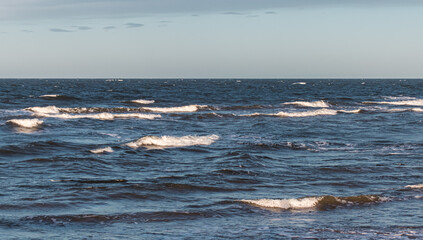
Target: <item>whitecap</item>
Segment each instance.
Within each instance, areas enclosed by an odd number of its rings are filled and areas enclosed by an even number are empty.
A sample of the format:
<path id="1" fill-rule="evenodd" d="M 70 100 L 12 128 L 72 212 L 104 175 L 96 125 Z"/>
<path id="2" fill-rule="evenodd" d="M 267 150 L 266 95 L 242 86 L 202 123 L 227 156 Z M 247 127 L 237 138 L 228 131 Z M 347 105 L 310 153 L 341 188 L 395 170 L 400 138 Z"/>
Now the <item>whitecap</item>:
<path id="1" fill-rule="evenodd" d="M 296 82 L 291 84 L 295 85 L 305 85 L 308 83 L 304 82 Z"/>
<path id="2" fill-rule="evenodd" d="M 32 107 L 24 109 L 38 114 L 55 114 L 60 112 L 60 108 L 58 108 L 55 106 L 47 106 L 45 107 Z"/>
<path id="3" fill-rule="evenodd" d="M 345 110 L 341 110 L 343 109 L 339 110 L 338 109 L 338 113 L 344 113 L 357 114 L 363 111 L 362 109 Z"/>
<path id="4" fill-rule="evenodd" d="M 314 101 L 310 102 L 306 101 L 300 101 L 288 102 L 282 103 L 285 105 L 295 105 L 303 107 L 321 108 L 325 108 L 329 107 L 329 104 L 326 102 L 322 100 L 318 101 Z"/>
<path id="5" fill-rule="evenodd" d="M 306 197 L 308 198 L 292 199 L 269 199 L 247 200 L 243 200 L 239 201 L 241 202 L 254 205 L 259 207 L 270 208 L 277 208 L 285 210 L 304 209 L 312 208 L 316 206 L 317 204 L 321 199 L 321 197 Z"/>
<path id="6" fill-rule="evenodd" d="M 38 97 L 45 98 L 56 98 L 60 96 L 61 95 L 51 94 L 45 94 L 47 95 L 42 95 Z"/>
<path id="7" fill-rule="evenodd" d="M 309 117 L 325 115 L 336 115 L 337 113 L 337 111 L 336 110 L 326 109 L 321 109 L 312 111 L 296 112 L 284 112 L 282 111 L 273 115 L 280 117 Z"/>
<path id="8" fill-rule="evenodd" d="M 275 114 L 257 113 L 246 114 L 240 115 L 239 116 L 249 117 L 264 116 L 272 116 L 288 118 L 295 117 L 309 117 L 325 115 L 335 115 L 339 112 L 338 111 L 329 109 L 321 109 L 317 110 L 310 111 L 294 112 L 284 112 L 282 111 Z"/>
<path id="9" fill-rule="evenodd" d="M 89 151 L 92 153 L 97 154 L 108 153 L 112 153 L 113 151 L 111 147 L 104 147 L 106 148 L 102 148 L 91 150 Z"/>
<path id="10" fill-rule="evenodd" d="M 113 120 L 119 118 L 127 119 L 128 118 L 134 118 L 152 120 L 156 118 L 160 118 L 161 116 L 162 115 L 154 114 L 142 114 L 138 113 L 118 114 L 107 113 L 89 114 L 74 114 L 76 115 L 68 114 L 42 114 L 38 113 L 37 116 L 50 118 L 71 119 L 82 119 L 84 118 L 88 119 L 109 120 Z"/>
<path id="11" fill-rule="evenodd" d="M 339 206 L 348 205 L 357 205 L 377 203 L 382 202 L 389 201 L 391 198 L 374 195 L 363 195 L 355 196 L 339 197 L 328 195 L 326 196 L 310 197 L 287 199 L 269 199 L 247 200 L 240 200 L 240 202 L 249 204 L 260 207 L 267 208 L 275 208 L 285 210 L 318 209 L 323 209 L 334 208 Z"/>
<path id="12" fill-rule="evenodd" d="M 129 102 L 140 104 L 151 104 L 155 102 L 154 100 L 146 100 L 142 99 L 138 99 L 136 100 L 132 100 Z"/>
<path id="13" fill-rule="evenodd" d="M 418 189 L 422 189 L 423 188 L 423 184 L 418 184 L 414 185 L 409 185 L 405 186 L 405 188 Z"/>
<path id="14" fill-rule="evenodd" d="M 186 105 L 188 106 L 172 107 L 143 107 L 142 109 L 147 111 L 158 112 L 166 113 L 173 112 L 195 112 L 203 108 L 207 108 L 207 105 Z"/>
<path id="15" fill-rule="evenodd" d="M 411 100 L 393 101 L 371 101 L 363 102 L 363 104 L 381 104 L 388 105 L 405 106 L 423 106 L 423 99 L 414 99 L 416 100 Z"/>
<path id="16" fill-rule="evenodd" d="M 219 139 L 219 136 L 215 135 L 201 136 L 193 136 L 189 135 L 189 136 L 178 137 L 172 136 L 146 136 L 141 138 L 136 141 L 125 144 L 132 148 L 145 147 L 149 149 L 160 149 L 176 147 L 180 147 L 200 145 L 209 145 L 213 143 Z"/>
<path id="17" fill-rule="evenodd" d="M 8 120 L 7 122 L 15 125 L 19 127 L 26 128 L 35 128 L 39 126 L 43 123 L 43 121 L 38 119 L 10 119 L 12 120 Z"/>

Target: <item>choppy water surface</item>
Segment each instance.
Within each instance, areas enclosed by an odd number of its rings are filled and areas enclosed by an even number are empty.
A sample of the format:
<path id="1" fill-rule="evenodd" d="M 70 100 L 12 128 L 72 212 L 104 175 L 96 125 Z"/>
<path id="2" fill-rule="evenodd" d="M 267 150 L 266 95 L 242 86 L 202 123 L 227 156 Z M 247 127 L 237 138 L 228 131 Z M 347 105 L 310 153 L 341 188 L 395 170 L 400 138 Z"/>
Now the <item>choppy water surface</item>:
<path id="1" fill-rule="evenodd" d="M 248 239 L 291 238 L 394 239 L 423 238 L 423 80 L 143 80 L 116 79 L 76 80 L 2 79 L 0 83 L 0 178 L 2 189 L 0 193 L 0 235 L 2 239 L 128 239 L 229 238 Z"/>

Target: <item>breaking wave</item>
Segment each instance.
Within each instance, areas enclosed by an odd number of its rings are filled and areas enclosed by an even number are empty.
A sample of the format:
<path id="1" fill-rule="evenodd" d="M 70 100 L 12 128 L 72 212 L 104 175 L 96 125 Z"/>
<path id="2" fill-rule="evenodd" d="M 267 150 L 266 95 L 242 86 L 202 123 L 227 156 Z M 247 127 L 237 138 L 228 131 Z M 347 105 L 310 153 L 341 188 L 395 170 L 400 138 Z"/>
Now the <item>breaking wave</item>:
<path id="1" fill-rule="evenodd" d="M 146 136 L 141 138 L 136 141 L 125 144 L 132 148 L 145 147 L 149 149 L 159 149 L 190 146 L 201 145 L 209 145 L 213 143 L 219 139 L 219 136 L 215 135 L 209 135 L 207 136 L 185 136 L 181 137 L 167 136 L 160 136 L 162 137 L 154 136 Z"/>
<path id="2" fill-rule="evenodd" d="M 106 148 L 102 148 L 91 150 L 89 151 L 92 153 L 97 154 L 108 153 L 112 153 L 113 151 L 111 147 L 104 147 Z"/>
<path id="3" fill-rule="evenodd" d="M 409 185 L 405 186 L 405 188 L 416 189 L 423 189 L 423 184 L 417 184 L 415 185 Z"/>
<path id="4" fill-rule="evenodd" d="M 391 105 L 408 106 L 423 106 L 423 99 L 414 99 L 416 100 L 411 100 L 393 101 L 374 101 L 376 102 L 371 101 L 363 102 L 363 104 L 380 104 Z"/>
<path id="5" fill-rule="evenodd" d="M 132 103 L 143 104 L 151 104 L 155 102 L 154 100 L 148 100 L 140 99 L 136 99 L 138 100 L 134 100 L 128 101 Z"/>
<path id="6" fill-rule="evenodd" d="M 53 99 L 68 100 L 72 100 L 77 99 L 77 98 L 70 96 L 55 94 L 48 94 L 39 96 L 40 98 L 49 99 Z"/>
<path id="7" fill-rule="evenodd" d="M 8 120 L 7 122 L 17 126 L 19 127 L 26 128 L 35 128 L 39 126 L 43 123 L 43 121 L 38 119 L 10 119 L 12 120 Z"/>
<path id="8" fill-rule="evenodd" d="M 55 114 L 60 113 L 60 109 L 55 106 L 48 106 L 44 107 L 32 107 L 24 109 L 38 114 Z"/>
<path id="9" fill-rule="evenodd" d="M 377 203 L 389 200 L 388 198 L 375 195 L 364 195 L 344 197 L 338 197 L 327 195 L 329 196 L 309 197 L 293 199 L 269 199 L 247 200 L 240 200 L 240 202 L 260 207 L 267 208 L 275 208 L 285 210 L 294 210 L 309 209 L 322 210 L 334 208 L 340 206 L 359 205 Z"/>
<path id="10" fill-rule="evenodd" d="M 296 112 L 285 112 L 281 111 L 281 112 L 275 114 L 255 113 L 243 115 L 239 115 L 242 116 L 250 117 L 259 116 L 272 116 L 288 118 L 293 117 L 309 117 L 325 115 L 335 115 L 339 112 L 338 111 L 329 109 L 321 109 L 317 110 L 310 111 Z"/>
<path id="11" fill-rule="evenodd" d="M 206 105 L 186 105 L 188 106 L 172 107 L 143 107 L 142 109 L 147 111 L 156 112 L 166 113 L 179 112 L 195 112 L 201 109 L 209 107 Z"/>
<path id="12" fill-rule="evenodd" d="M 328 103 L 322 100 L 318 101 L 314 101 L 310 102 L 306 101 L 300 101 L 288 102 L 282 103 L 285 105 L 295 105 L 303 107 L 321 108 L 325 108 L 330 107 Z"/>
<path id="13" fill-rule="evenodd" d="M 84 119 L 82 118 L 88 119 L 109 120 L 113 120 L 118 118 L 123 119 L 133 118 L 144 119 L 152 120 L 156 118 L 161 118 L 161 115 L 151 114 L 130 113 L 124 114 L 101 113 L 95 114 L 80 114 L 76 115 L 66 114 L 47 114 L 37 113 L 34 115 L 41 117 L 53 118 L 68 119 Z"/>

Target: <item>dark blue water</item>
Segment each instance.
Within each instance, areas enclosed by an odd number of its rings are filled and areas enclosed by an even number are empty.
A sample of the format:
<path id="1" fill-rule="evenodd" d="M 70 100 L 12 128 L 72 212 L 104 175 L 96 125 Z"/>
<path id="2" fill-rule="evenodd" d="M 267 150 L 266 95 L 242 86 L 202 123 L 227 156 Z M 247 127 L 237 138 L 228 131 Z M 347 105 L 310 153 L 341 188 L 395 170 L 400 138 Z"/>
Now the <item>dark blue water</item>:
<path id="1" fill-rule="evenodd" d="M 423 80 L 234 80 L 230 79 L 210 80 L 106 80 L 2 79 L 0 86 L 0 238 L 5 239 L 213 239 L 219 238 L 264 239 L 308 238 L 315 239 L 423 239 Z M 149 104 L 136 103 L 132 100 L 150 100 Z"/>

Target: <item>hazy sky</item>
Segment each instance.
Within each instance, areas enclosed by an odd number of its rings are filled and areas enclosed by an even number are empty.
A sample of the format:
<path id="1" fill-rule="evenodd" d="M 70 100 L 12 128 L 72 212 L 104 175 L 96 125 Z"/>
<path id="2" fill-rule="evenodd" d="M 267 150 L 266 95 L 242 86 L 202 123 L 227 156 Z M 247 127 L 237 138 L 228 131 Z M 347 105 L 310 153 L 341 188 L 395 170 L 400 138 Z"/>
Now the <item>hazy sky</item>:
<path id="1" fill-rule="evenodd" d="M 399 78 L 423 78 L 423 0 L 417 0 L 0 0 L 0 78 L 39 77 L 89 78 L 94 77 L 117 78 L 372 78 L 376 77 Z"/>

